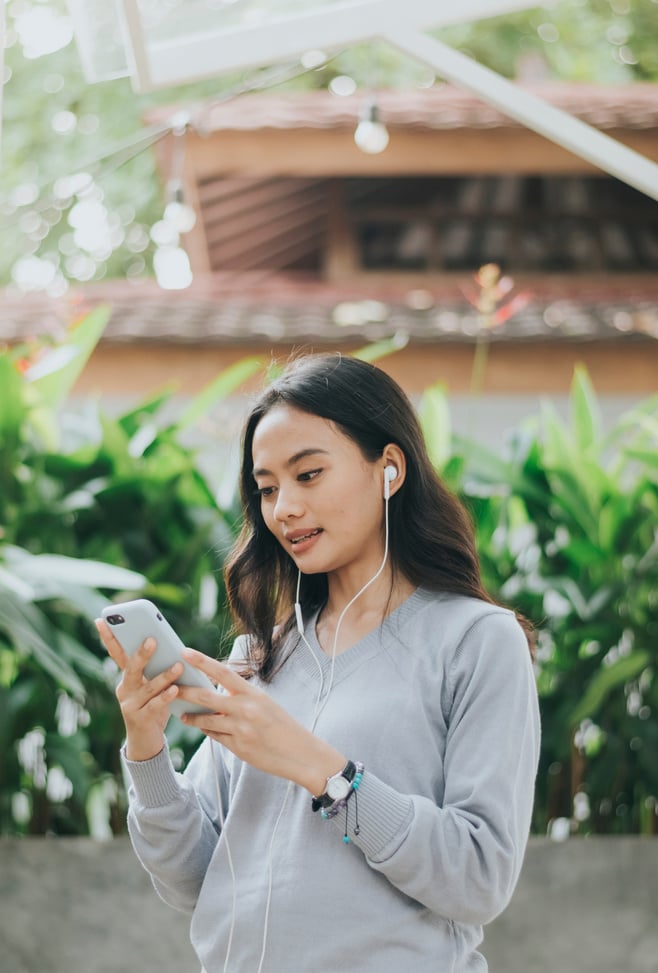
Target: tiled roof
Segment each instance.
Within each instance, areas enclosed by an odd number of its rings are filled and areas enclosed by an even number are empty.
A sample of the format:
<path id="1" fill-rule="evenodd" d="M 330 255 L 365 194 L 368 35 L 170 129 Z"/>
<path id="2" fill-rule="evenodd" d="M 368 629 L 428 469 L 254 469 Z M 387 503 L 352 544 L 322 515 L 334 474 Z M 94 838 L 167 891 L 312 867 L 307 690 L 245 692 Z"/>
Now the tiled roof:
<path id="1" fill-rule="evenodd" d="M 209 102 L 192 108 L 193 126 L 205 133 L 233 130 L 353 128 L 368 96 L 364 91 L 345 97 L 324 90 L 279 94 L 246 94 L 225 102 Z M 382 120 L 392 129 L 397 127 L 439 130 L 461 128 L 518 128 L 522 125 L 460 87 L 440 83 L 430 89 L 378 91 L 376 98 Z M 600 129 L 649 129 L 658 127 L 658 83 L 640 83 L 616 86 L 560 82 L 543 82 L 520 86 L 555 106 Z M 163 122 L 182 109 L 179 105 L 154 109 L 147 115 L 148 121 Z"/>
<path id="2" fill-rule="evenodd" d="M 108 342 L 235 345 L 312 343 L 316 345 L 376 340 L 397 335 L 414 343 L 475 342 L 479 331 L 478 316 L 455 283 L 444 288 L 362 283 L 336 285 L 255 275 L 217 275 L 196 282 L 187 291 L 163 292 L 151 281 L 136 284 L 120 281 L 84 286 L 64 299 L 53 300 L 34 295 L 19 296 L 8 291 L 0 296 L 0 341 L 16 342 L 44 332 L 56 335 L 80 312 L 106 302 L 112 306 L 112 316 L 103 338 Z M 491 330 L 491 341 L 598 341 L 658 338 L 658 283 L 634 292 L 599 283 L 589 289 L 580 284 L 556 287 L 540 280 L 528 288 L 529 302 L 504 323 Z"/>

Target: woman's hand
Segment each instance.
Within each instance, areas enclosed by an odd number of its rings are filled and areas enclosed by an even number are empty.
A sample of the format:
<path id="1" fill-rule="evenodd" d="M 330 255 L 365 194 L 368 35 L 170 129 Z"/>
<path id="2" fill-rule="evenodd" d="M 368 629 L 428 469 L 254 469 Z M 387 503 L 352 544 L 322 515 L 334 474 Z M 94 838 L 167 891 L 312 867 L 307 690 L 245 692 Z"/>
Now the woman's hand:
<path id="1" fill-rule="evenodd" d="M 107 652 L 123 672 L 115 691 L 126 728 L 126 755 L 129 760 L 141 761 L 154 757 L 162 750 L 164 743 L 164 731 L 170 715 L 170 704 L 178 694 L 178 687 L 172 683 L 181 675 L 183 667 L 180 662 L 149 681 L 144 674 L 144 667 L 155 651 L 156 639 L 148 638 L 132 656 L 127 655 L 106 623 L 99 619 L 95 624 Z"/>
<path id="2" fill-rule="evenodd" d="M 264 692 L 236 673 L 228 666 L 192 649 L 185 649 L 185 660 L 209 676 L 212 682 L 224 688 L 224 693 L 184 686 L 179 687 L 178 698 L 212 709 L 212 713 L 191 713 L 181 717 L 186 724 L 194 726 L 226 747 L 240 759 L 267 773 L 294 781 L 316 795 L 323 792 L 327 777 L 339 772 L 345 766 L 346 758 L 338 751 L 317 737 L 293 718 Z"/>

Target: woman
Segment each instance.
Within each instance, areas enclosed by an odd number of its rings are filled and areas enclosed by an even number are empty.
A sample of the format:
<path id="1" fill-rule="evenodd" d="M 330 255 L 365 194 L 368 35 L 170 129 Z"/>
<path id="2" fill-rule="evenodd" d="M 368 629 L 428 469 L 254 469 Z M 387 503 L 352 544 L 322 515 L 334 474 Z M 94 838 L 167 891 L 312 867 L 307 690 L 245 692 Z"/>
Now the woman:
<path id="1" fill-rule="evenodd" d="M 148 682 L 142 670 L 154 647 L 150 638 L 129 661 L 102 623 L 98 626 L 109 652 L 124 672 L 117 692 L 126 725 L 125 764 L 130 780 L 129 830 L 137 853 L 164 901 L 191 914 L 191 939 L 205 971 L 304 973 L 326 968 L 362 973 L 440 973 L 487 970 L 478 948 L 486 924 L 505 907 L 517 882 L 528 834 L 538 753 L 539 723 L 528 637 L 513 613 L 493 603 L 482 587 L 471 527 L 461 505 L 444 489 L 429 461 L 415 414 L 402 390 L 379 368 L 353 359 L 324 354 L 300 359 L 263 393 L 245 423 L 241 477 L 243 530 L 226 567 L 227 591 L 238 631 L 229 666 L 187 649 L 186 658 L 211 678 L 218 691 L 175 687 L 180 666 Z M 183 717 L 206 736 L 183 775 L 174 772 L 163 735 L 171 703 L 174 698 L 203 704 L 213 712 Z"/>

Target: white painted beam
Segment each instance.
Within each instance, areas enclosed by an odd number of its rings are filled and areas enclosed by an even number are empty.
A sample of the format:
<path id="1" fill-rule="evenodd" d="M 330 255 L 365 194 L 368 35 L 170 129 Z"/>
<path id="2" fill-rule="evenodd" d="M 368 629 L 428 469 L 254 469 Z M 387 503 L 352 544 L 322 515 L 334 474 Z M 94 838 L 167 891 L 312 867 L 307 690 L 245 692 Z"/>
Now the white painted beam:
<path id="1" fill-rule="evenodd" d="M 4 84 L 2 82 L 4 75 L 4 55 L 6 31 L 6 21 L 5 4 L 0 1 L 0 171 L 2 167 L 1 139 L 2 129 L 2 105 Z"/>
<path id="2" fill-rule="evenodd" d="M 443 78 L 463 87 L 512 118 L 658 201 L 658 165 L 652 161 L 595 128 L 533 95 L 468 57 L 433 38 L 411 28 L 400 26 L 386 38 L 393 45 L 430 65 Z"/>
<path id="3" fill-rule="evenodd" d="M 121 0 L 125 21 L 127 46 L 131 48 L 134 67 L 134 86 L 138 92 L 185 83 L 239 69 L 259 67 L 295 58 L 307 50 L 318 49 L 329 51 L 370 40 L 379 35 L 396 31 L 401 23 L 421 28 L 432 28 L 509 13 L 536 6 L 539 0 L 462 0 L 458 5 L 452 0 L 353 0 L 317 7 L 306 12 L 277 17 L 275 6 L 269 20 L 262 24 L 224 29 L 210 28 L 201 34 L 173 38 L 167 43 L 149 45 L 144 35 L 137 0 Z"/>

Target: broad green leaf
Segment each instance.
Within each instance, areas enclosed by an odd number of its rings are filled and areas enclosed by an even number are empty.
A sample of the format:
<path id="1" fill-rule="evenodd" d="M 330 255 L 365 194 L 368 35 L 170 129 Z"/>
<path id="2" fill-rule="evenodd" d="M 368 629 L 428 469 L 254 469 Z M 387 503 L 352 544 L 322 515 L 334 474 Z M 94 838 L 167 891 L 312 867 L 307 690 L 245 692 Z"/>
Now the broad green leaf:
<path id="1" fill-rule="evenodd" d="M 183 411 L 176 423 L 176 429 L 181 430 L 193 424 L 208 413 L 216 403 L 225 399 L 238 389 L 244 382 L 263 369 L 263 361 L 256 357 L 248 357 L 238 361 L 223 371 L 216 379 L 203 389 Z"/>
<path id="2" fill-rule="evenodd" d="M 541 404 L 542 427 L 544 439 L 544 447 L 542 453 L 542 459 L 545 469 L 563 468 L 565 464 L 572 466 L 576 458 L 573 442 L 569 434 L 569 430 L 557 412 L 551 401 L 543 400 Z"/>
<path id="3" fill-rule="evenodd" d="M 56 585 L 58 581 L 68 584 L 81 585 L 91 588 L 103 588 L 117 590 L 140 590 L 146 582 L 144 576 L 132 570 L 98 561 L 49 554 L 33 555 L 23 549 L 7 545 L 3 549 L 6 563 L 20 578 L 28 583 L 36 581 L 48 581 Z"/>
<path id="4" fill-rule="evenodd" d="M 599 563 L 607 558 L 599 546 L 594 543 L 587 537 L 574 537 L 562 549 L 562 554 L 570 560 L 575 565 L 579 568 L 587 568 Z"/>
<path id="5" fill-rule="evenodd" d="M 598 524 L 598 511 L 591 506 L 590 499 L 583 490 L 580 482 L 570 471 L 553 469 L 548 472 L 548 479 L 552 492 L 550 504 L 558 507 L 568 514 L 573 523 L 568 526 L 582 530 L 587 536 L 596 535 Z"/>
<path id="6" fill-rule="evenodd" d="M 105 417 L 101 417 L 101 425 L 103 433 L 103 440 L 101 450 L 99 454 L 99 459 L 106 459 L 113 464 L 113 473 L 115 477 L 130 476 L 135 464 L 129 453 L 129 438 L 118 423 Z"/>
<path id="7" fill-rule="evenodd" d="M 176 390 L 173 385 L 169 385 L 162 389 L 156 392 L 150 397 L 142 401 L 138 406 L 122 415 L 118 421 L 121 426 L 129 437 L 133 436 L 141 424 L 143 419 L 146 417 L 154 416 L 160 409 L 171 397 Z"/>
<path id="8" fill-rule="evenodd" d="M 601 419 L 598 401 L 586 369 L 583 365 L 576 365 L 572 382 L 570 399 L 571 405 L 571 418 L 576 446 L 582 453 L 591 452 L 600 439 L 601 433 Z"/>
<path id="9" fill-rule="evenodd" d="M 0 626 L 19 651 L 31 655 L 40 666 L 63 688 L 78 700 L 84 699 L 85 693 L 84 687 L 77 674 L 69 664 L 61 658 L 53 647 L 57 642 L 57 632 L 39 609 L 34 605 L 23 602 L 8 592 L 0 590 Z"/>
<path id="10" fill-rule="evenodd" d="M 639 461 L 644 464 L 652 470 L 658 469 L 658 449 L 646 449 L 630 447 L 624 450 L 626 456 Z"/>
<path id="11" fill-rule="evenodd" d="M 20 436 L 21 423 L 24 417 L 25 409 L 22 397 L 22 391 L 23 379 L 16 367 L 15 363 L 5 354 L 0 354 L 0 451 L 2 455 L 2 465 L 4 466 L 9 462 Z"/>
<path id="12" fill-rule="evenodd" d="M 611 665 L 600 667 L 588 684 L 583 698 L 570 715 L 570 722 L 573 727 L 588 717 L 593 717 L 600 709 L 609 695 L 640 675 L 650 663 L 649 653 L 645 651 L 637 651 L 621 658 Z"/>
<path id="13" fill-rule="evenodd" d="M 106 685 L 108 677 L 102 660 L 78 641 L 62 630 L 58 631 L 57 648 L 61 657 L 75 667 L 76 671 Z"/>
<path id="14" fill-rule="evenodd" d="M 429 456 L 434 467 L 440 471 L 444 468 L 451 455 L 451 422 L 445 384 L 437 384 L 425 390 L 420 401 L 418 412 Z"/>
<path id="15" fill-rule="evenodd" d="M 31 601 L 35 599 L 35 591 L 33 585 L 29 583 L 4 567 L 0 565 L 0 586 L 11 592 L 25 602 Z M 8 549 L 3 546 L 0 550 L 4 552 Z"/>
<path id="16" fill-rule="evenodd" d="M 392 337 L 373 342 L 363 347 L 352 352 L 350 356 L 362 361 L 372 363 L 399 351 L 407 345 L 409 339 L 407 335 L 393 335 Z"/>
<path id="17" fill-rule="evenodd" d="M 507 493 L 510 479 L 510 464 L 498 454 L 493 452 L 487 447 L 477 441 L 468 439 L 457 434 L 453 438 L 455 451 L 468 458 L 468 477 L 473 479 L 480 483 L 487 483 L 493 485 L 497 494 Z"/>
<path id="18" fill-rule="evenodd" d="M 510 531 L 526 527 L 529 523 L 529 519 L 527 509 L 523 499 L 517 496 L 511 496 L 508 501 L 506 507 L 507 517 Z"/>
<path id="19" fill-rule="evenodd" d="M 61 404 L 68 395 L 87 362 L 104 331 L 111 313 L 109 306 L 100 306 L 92 311 L 70 328 L 65 340 L 42 357 L 26 374 L 26 378 L 38 395 L 40 403 L 53 409 Z"/>
<path id="20" fill-rule="evenodd" d="M 582 503 L 578 501 L 571 505 L 581 507 L 580 522 L 591 524 L 591 520 L 584 519 L 584 508 L 589 508 L 591 517 L 595 522 L 601 497 L 607 483 L 606 475 L 596 460 L 588 458 L 584 449 L 576 442 L 550 402 L 544 401 L 542 405 L 542 416 L 545 441 L 541 458 L 548 476 L 552 470 L 561 478 L 565 477 L 571 481 L 570 491 L 577 487 Z M 566 493 L 560 500 L 568 509 L 569 503 Z M 587 420 L 581 415 L 582 420 L 585 425 Z"/>

